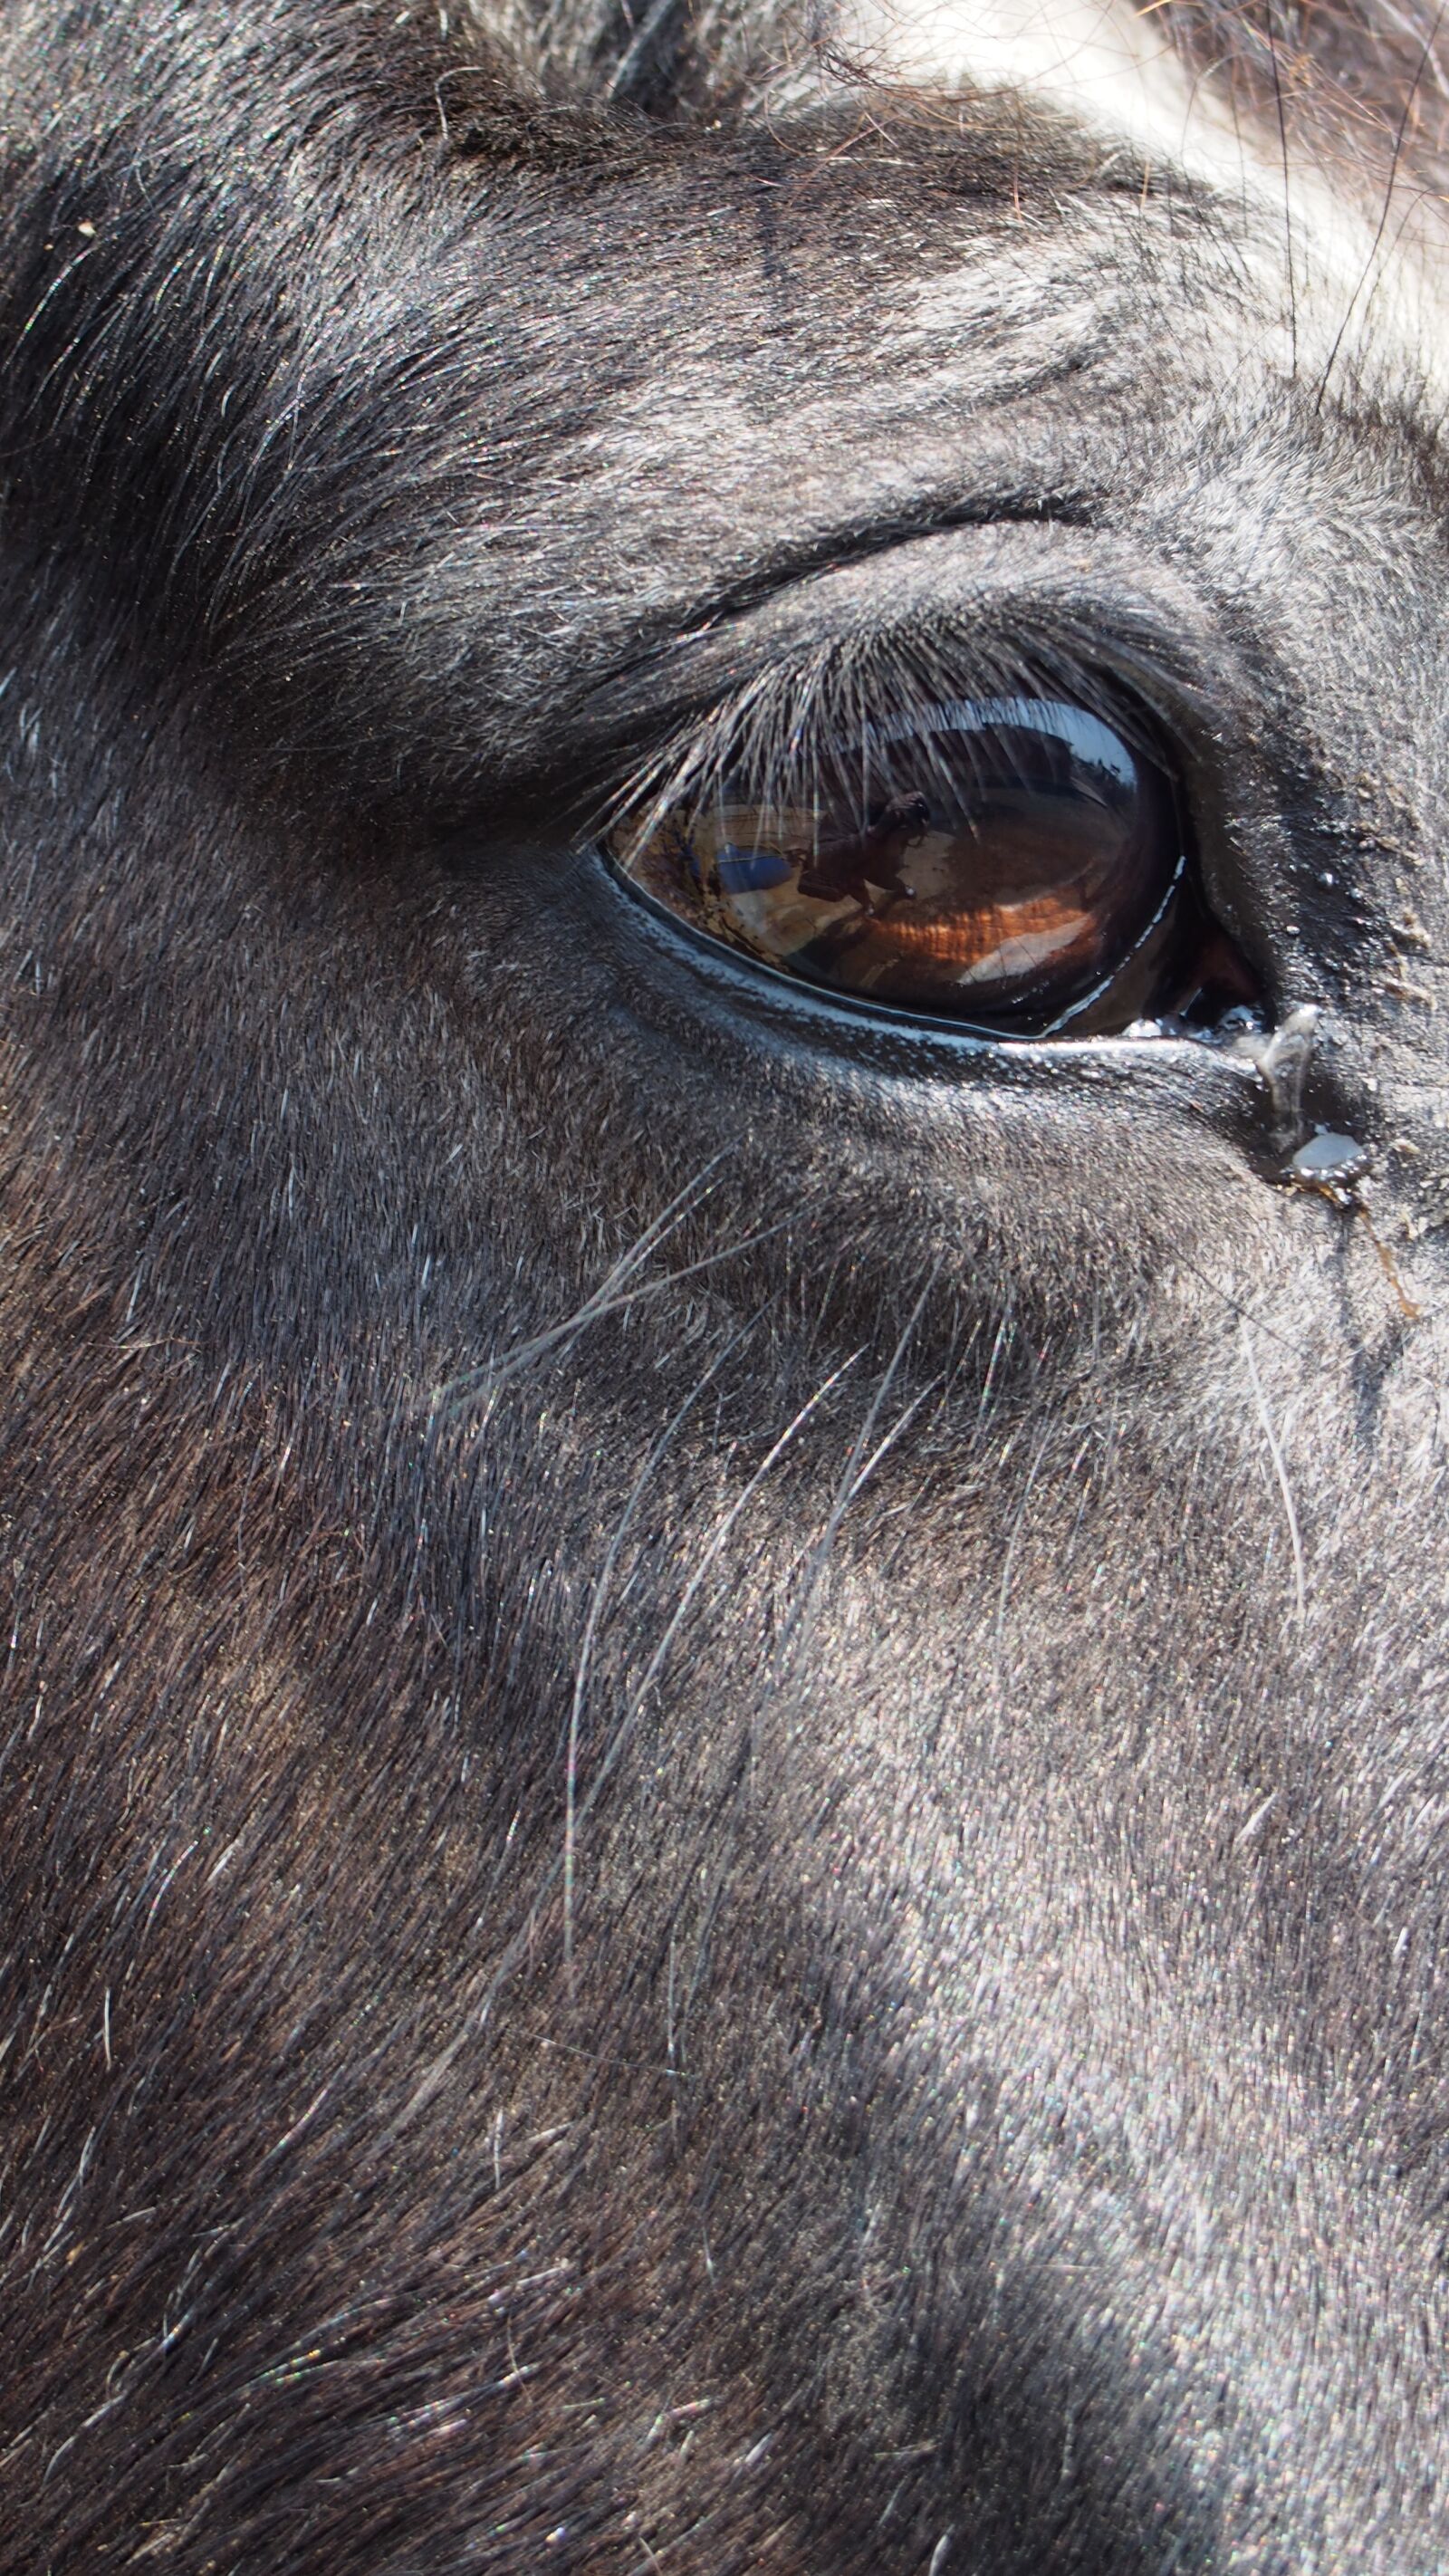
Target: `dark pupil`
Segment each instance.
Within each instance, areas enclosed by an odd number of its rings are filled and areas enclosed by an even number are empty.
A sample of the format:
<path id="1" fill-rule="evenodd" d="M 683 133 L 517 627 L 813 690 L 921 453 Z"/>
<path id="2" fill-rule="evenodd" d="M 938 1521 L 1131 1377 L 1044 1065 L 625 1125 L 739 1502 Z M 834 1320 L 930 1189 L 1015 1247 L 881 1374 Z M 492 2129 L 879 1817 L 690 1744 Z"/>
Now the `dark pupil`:
<path id="1" fill-rule="evenodd" d="M 832 987 L 963 1018 L 1040 1025 L 1084 1001 L 1141 949 L 1144 995 L 1153 978 L 1182 847 L 1171 783 L 1094 715 L 1063 702 L 1004 698 L 948 703 L 901 727 L 885 727 L 820 769 L 805 791 L 768 799 L 727 781 L 713 800 L 620 855 L 629 873 L 734 946 Z"/>

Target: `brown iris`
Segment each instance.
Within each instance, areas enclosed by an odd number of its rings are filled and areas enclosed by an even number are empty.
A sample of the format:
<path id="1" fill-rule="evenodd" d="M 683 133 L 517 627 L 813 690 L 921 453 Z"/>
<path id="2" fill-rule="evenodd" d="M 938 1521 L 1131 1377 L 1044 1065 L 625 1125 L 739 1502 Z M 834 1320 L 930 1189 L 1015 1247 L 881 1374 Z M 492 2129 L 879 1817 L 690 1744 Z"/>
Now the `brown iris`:
<path id="1" fill-rule="evenodd" d="M 611 837 L 611 853 L 624 873 L 688 923 L 767 964 L 843 992 L 1022 1034 L 1123 1026 L 1152 1007 L 1189 1008 L 1206 989 L 1187 949 L 1201 950 L 1207 923 L 1189 883 L 1177 797 L 1167 773 L 1092 712 L 1066 701 L 1022 696 L 942 701 L 822 758 L 805 789 L 771 796 L 727 779 L 710 798 Z M 1214 1001 L 1246 999 L 1252 987 L 1234 953 L 1226 973 L 1215 965 Z"/>

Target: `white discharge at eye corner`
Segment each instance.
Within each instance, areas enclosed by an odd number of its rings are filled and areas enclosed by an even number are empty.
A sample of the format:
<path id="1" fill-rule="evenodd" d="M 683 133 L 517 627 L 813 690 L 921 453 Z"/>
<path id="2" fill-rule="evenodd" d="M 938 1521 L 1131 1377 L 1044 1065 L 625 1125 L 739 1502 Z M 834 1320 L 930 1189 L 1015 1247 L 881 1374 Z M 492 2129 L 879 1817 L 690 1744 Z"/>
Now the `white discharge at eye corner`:
<path id="1" fill-rule="evenodd" d="M 1240 121 L 1225 94 L 1183 62 L 1147 13 L 1106 0 L 844 0 L 833 33 L 842 53 L 873 77 L 939 87 L 1020 92 L 1156 165 L 1208 185 L 1227 203 L 1258 212 L 1266 257 L 1289 286 L 1295 362 L 1310 372 L 1334 357 L 1348 365 L 1371 344 L 1379 357 L 1400 355 L 1408 371 L 1449 391 L 1449 345 L 1442 330 L 1442 301 L 1423 265 L 1423 248 L 1443 253 L 1443 224 L 1421 191 L 1406 181 L 1389 224 L 1379 192 L 1358 203 L 1341 177 L 1300 152 L 1285 165 L 1277 134 Z"/>

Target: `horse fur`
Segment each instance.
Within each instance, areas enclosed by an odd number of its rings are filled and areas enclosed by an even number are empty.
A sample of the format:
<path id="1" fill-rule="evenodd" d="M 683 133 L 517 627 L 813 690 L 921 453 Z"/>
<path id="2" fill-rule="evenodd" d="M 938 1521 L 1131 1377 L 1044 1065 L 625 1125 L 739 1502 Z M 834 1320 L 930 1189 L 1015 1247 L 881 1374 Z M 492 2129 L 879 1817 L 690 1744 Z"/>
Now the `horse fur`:
<path id="1" fill-rule="evenodd" d="M 1187 9 L 1099 21 L 1087 83 L 1075 21 L 966 24 L 719 8 L 443 14 L 368 0 L 15 1 L 0 28 L 0 515 L 5 1686 L 0 1974 L 0 2572 L 160 2568 L 170 2576 L 745 2576 L 1430 2576 L 1449 2556 L 1446 2381 L 1446 1088 L 1443 43 L 1425 12 Z M 1278 1046 L 979 1046 L 777 988 L 658 930 L 590 855 L 598 816 L 709 733 L 982 671 L 1128 685 L 1179 747 L 1212 900 L 1264 982 Z M 1285 1188 L 1285 1158 L 1316 1123 L 1359 1139 L 1374 1169 L 1356 1198 Z"/>

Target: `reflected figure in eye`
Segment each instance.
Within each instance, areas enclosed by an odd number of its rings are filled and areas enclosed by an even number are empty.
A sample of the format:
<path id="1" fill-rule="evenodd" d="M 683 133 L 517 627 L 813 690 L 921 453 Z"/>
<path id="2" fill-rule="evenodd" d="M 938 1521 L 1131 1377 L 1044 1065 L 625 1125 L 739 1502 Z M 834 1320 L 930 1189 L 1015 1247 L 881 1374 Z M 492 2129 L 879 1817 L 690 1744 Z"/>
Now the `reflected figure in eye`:
<path id="1" fill-rule="evenodd" d="M 770 963 L 795 964 L 812 944 L 836 925 L 868 918 L 868 898 L 846 888 L 866 865 L 891 881 L 877 891 L 877 900 L 888 899 L 896 878 L 889 851 L 867 859 L 860 834 L 839 835 L 842 866 L 821 880 L 818 892 L 807 892 L 803 881 L 819 850 L 819 814 L 807 804 L 762 803 L 741 791 L 726 793 L 715 806 L 687 817 L 676 845 L 688 853 L 684 863 L 704 929 Z M 631 873 L 646 883 L 645 868 L 657 869 L 658 837 L 650 851 L 631 861 Z"/>
<path id="2" fill-rule="evenodd" d="M 1063 700 L 1017 695 L 947 699 L 889 716 L 854 739 L 818 747 L 805 772 L 781 781 L 725 774 L 713 794 L 633 830 L 617 826 L 609 844 L 621 870 L 670 911 L 738 953 L 838 993 L 1015 1034 L 1122 1029 L 1149 1012 L 1211 1018 L 1228 1000 L 1251 1006 L 1257 988 L 1218 924 L 1210 941 L 1171 773 L 1090 709 Z"/>
<path id="3" fill-rule="evenodd" d="M 835 902 L 849 898 L 873 915 L 885 912 L 897 901 L 914 901 L 915 889 L 901 874 L 908 851 L 922 843 L 930 823 L 930 807 L 924 795 L 913 792 L 891 798 L 872 811 L 863 827 L 852 833 L 819 839 L 811 849 L 799 853 L 798 891 L 808 898 Z"/>
<path id="4" fill-rule="evenodd" d="M 1132 895 L 1122 880 L 1121 783 L 1050 733 L 1017 727 L 969 732 L 947 725 L 925 743 L 891 745 L 884 755 L 895 772 L 861 828 L 829 831 L 830 805 L 844 822 L 849 791 L 843 782 L 827 806 L 815 858 L 800 872 L 800 893 L 849 894 L 858 909 L 828 923 L 796 954 L 796 967 L 852 990 L 886 999 L 911 998 L 922 991 L 963 1004 L 978 995 L 987 1007 L 1030 1003 L 1044 981 L 1089 970 L 1099 946 L 1096 913 L 1116 876 L 1118 895 Z M 911 755 L 916 778 L 899 778 L 900 752 Z M 928 778 L 918 775 L 923 750 Z"/>

